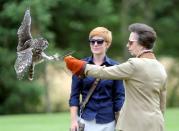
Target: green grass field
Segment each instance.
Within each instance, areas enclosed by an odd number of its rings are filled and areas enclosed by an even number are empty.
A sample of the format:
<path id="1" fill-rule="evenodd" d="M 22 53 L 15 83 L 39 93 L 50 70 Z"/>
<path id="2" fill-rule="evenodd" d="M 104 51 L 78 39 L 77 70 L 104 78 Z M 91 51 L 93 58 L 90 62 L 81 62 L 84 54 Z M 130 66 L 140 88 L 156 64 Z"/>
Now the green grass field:
<path id="1" fill-rule="evenodd" d="M 0 131 L 69 131 L 70 119 L 69 115 L 70 116 L 69 112 L 65 112 L 65 113 L 44 114 L 18 115 L 12 115 L 0 116 Z M 166 131 L 179 131 L 179 109 L 175 109 L 167 109 L 165 116 L 165 121 Z"/>
<path id="2" fill-rule="evenodd" d="M 179 108 L 174 108 L 176 109 L 167 109 L 165 116 L 165 123 L 166 131 L 179 131 Z"/>

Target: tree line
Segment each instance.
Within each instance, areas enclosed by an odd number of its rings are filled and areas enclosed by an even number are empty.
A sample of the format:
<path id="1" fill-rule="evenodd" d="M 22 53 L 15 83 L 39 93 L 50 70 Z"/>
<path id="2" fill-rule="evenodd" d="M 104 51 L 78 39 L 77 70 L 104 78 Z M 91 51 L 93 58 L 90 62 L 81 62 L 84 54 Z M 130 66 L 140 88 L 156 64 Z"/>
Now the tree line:
<path id="1" fill-rule="evenodd" d="M 54 0 L 0 0 L 0 114 L 34 112 L 38 112 L 38 105 L 40 102 L 40 95 L 44 93 L 39 83 L 35 81 L 30 83 L 26 80 L 20 81 L 17 80 L 13 66 L 16 58 L 16 49 L 18 41 L 17 32 L 22 20 L 26 9 L 30 8 L 32 20 L 32 27 L 31 31 L 33 37 L 42 36 L 47 39 L 49 43 L 48 52 L 49 53 L 57 52 L 62 53 L 67 50 L 75 50 L 76 52 L 74 55 L 80 58 L 90 55 L 88 40 L 88 33 L 94 28 L 98 26 L 103 26 L 112 31 L 113 39 L 112 46 L 108 53 L 112 58 L 123 60 L 127 59 L 128 55 L 126 51 L 125 46 L 128 40 L 128 25 L 135 22 L 145 23 L 151 25 L 156 31 L 158 35 L 158 39 L 156 43 L 155 51 L 158 56 L 169 56 L 178 58 L 179 54 L 178 50 L 179 46 L 178 42 L 179 40 L 179 26 L 178 28 L 179 18 L 178 16 L 179 12 L 179 1 L 175 0 L 131 0 Z M 41 65 L 39 68 L 39 73 L 43 73 L 45 66 Z"/>

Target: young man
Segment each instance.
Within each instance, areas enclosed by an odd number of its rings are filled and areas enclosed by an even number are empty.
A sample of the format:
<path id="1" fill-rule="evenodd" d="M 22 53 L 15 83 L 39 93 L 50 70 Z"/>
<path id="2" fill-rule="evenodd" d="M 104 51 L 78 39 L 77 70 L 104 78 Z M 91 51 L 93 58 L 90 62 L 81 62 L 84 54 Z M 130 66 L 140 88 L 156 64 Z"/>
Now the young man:
<path id="1" fill-rule="evenodd" d="M 123 104 L 124 100 L 124 91 L 123 82 L 120 80 L 100 80 L 95 89 L 92 95 L 86 105 L 81 115 L 82 119 L 81 120 L 82 123 L 85 123 L 85 131 L 114 131 L 116 123 L 115 122 L 115 114 L 117 114 L 120 110 Z M 92 55 L 89 57 L 83 59 L 85 62 L 90 64 L 109 67 L 118 64 L 117 62 L 108 57 L 106 53 L 112 42 L 112 36 L 111 32 L 107 29 L 103 27 L 95 27 L 89 34 L 89 44 L 91 51 Z M 80 101 L 80 93 L 82 96 L 82 102 L 85 100 L 88 94 L 90 89 L 92 88 L 92 84 L 94 83 L 95 79 L 94 77 L 79 78 L 75 75 L 73 75 L 72 80 L 71 92 L 70 99 L 69 104 L 70 102 L 71 124 L 71 131 L 76 131 L 79 125 L 78 124 L 78 113 Z"/>

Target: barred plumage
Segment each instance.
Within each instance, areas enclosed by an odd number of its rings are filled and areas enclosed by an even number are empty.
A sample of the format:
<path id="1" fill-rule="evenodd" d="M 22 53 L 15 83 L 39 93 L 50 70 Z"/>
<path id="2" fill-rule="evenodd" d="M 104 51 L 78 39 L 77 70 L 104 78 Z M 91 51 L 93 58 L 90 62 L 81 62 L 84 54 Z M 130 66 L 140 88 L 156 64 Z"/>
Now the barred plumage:
<path id="1" fill-rule="evenodd" d="M 57 60 L 59 59 L 58 55 L 48 56 L 44 53 L 44 51 L 48 46 L 48 42 L 46 39 L 42 38 L 38 38 L 34 39 L 32 38 L 30 30 L 31 26 L 31 20 L 30 11 L 28 8 L 25 12 L 25 14 L 22 22 L 17 32 L 18 38 L 17 54 L 17 58 L 14 66 L 17 76 L 18 79 L 22 79 L 23 78 L 25 73 L 27 72 L 29 75 L 29 80 L 33 80 L 34 69 L 36 64 L 40 63 L 45 60 Z"/>

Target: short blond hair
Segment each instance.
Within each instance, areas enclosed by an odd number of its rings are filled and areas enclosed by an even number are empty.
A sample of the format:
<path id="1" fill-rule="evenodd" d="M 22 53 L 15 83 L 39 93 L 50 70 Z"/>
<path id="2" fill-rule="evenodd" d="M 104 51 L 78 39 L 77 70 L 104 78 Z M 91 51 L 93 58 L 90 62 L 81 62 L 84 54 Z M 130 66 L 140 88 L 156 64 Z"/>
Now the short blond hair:
<path id="1" fill-rule="evenodd" d="M 111 30 L 110 32 L 107 28 L 103 27 L 97 27 L 93 29 L 89 34 L 89 39 L 90 39 L 95 36 L 99 36 L 104 38 L 104 39 L 110 47 L 111 43 L 112 43 L 112 35 Z"/>

